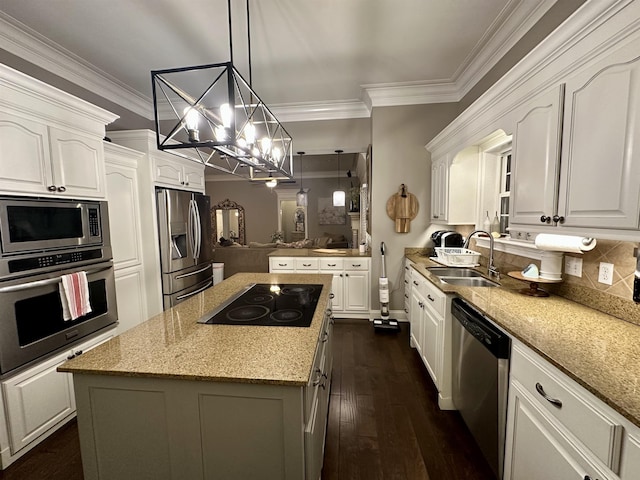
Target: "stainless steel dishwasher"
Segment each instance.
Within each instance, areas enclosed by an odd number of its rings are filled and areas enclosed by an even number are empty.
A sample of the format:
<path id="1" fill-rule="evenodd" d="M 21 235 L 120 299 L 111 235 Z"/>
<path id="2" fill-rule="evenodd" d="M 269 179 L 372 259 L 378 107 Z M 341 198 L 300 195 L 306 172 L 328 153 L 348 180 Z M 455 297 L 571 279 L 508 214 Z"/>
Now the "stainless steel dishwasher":
<path id="1" fill-rule="evenodd" d="M 498 478 L 502 479 L 503 467 L 510 349 L 511 343 L 510 338 L 493 324 L 485 315 L 460 298 L 454 298 L 452 302 L 451 314 L 454 318 L 452 326 L 453 346 L 453 403 L 460 413 L 492 469 Z"/>

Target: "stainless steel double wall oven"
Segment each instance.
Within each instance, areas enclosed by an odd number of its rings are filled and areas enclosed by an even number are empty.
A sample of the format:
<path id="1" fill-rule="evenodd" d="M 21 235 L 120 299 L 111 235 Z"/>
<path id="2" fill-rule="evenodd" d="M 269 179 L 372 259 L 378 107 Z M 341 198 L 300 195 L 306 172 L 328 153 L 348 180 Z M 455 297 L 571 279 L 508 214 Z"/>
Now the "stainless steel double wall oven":
<path id="1" fill-rule="evenodd" d="M 42 358 L 71 346 L 117 322 L 115 286 L 109 231 L 107 203 L 98 201 L 68 200 L 0 196 L 0 376 L 4 377 L 36 362 Z M 59 290 L 62 275 L 85 270 L 87 276 L 92 312 L 74 320 L 64 321 Z"/>

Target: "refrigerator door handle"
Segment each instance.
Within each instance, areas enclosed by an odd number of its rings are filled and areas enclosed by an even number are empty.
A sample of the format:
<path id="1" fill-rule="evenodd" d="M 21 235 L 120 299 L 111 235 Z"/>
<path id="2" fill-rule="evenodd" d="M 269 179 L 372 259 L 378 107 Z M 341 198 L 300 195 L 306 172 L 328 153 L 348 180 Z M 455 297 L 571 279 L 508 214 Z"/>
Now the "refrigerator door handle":
<path id="1" fill-rule="evenodd" d="M 189 201 L 188 218 L 188 227 L 189 239 L 191 247 L 192 256 L 195 264 L 197 257 L 196 250 L 196 234 L 195 236 L 196 228 L 196 223 L 194 211 L 194 201 L 192 197 Z"/>
<path id="2" fill-rule="evenodd" d="M 195 256 L 197 261 L 199 258 L 201 253 L 202 235 L 202 227 L 201 222 L 200 211 L 198 207 L 197 203 L 194 199 L 194 208 L 196 231 L 196 238 L 195 242 L 197 247 Z"/>

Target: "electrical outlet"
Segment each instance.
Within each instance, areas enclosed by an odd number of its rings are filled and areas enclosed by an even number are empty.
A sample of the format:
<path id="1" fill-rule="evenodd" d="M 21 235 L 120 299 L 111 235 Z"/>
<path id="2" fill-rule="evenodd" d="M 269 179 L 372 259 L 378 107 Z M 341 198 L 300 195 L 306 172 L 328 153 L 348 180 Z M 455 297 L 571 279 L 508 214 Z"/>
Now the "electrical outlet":
<path id="1" fill-rule="evenodd" d="M 599 273 L 598 278 L 598 282 L 609 285 L 612 285 L 613 274 L 614 270 L 614 265 L 610 263 L 600 262 Z"/>
<path id="2" fill-rule="evenodd" d="M 578 277 L 582 277 L 582 268 L 583 262 L 582 258 L 580 258 L 569 256 L 565 256 L 565 272 L 566 274 Z"/>

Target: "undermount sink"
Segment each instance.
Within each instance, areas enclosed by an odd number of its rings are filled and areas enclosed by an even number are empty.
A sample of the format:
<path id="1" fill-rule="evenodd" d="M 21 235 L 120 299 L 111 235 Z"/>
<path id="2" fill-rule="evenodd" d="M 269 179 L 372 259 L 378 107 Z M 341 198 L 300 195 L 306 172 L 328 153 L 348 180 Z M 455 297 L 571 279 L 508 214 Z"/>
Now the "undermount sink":
<path id="1" fill-rule="evenodd" d="M 440 267 L 431 267 L 426 269 L 439 278 L 441 282 L 456 286 L 479 287 L 497 287 L 499 284 L 482 276 L 482 274 L 475 270 L 470 268 Z"/>
<path id="2" fill-rule="evenodd" d="M 482 277 L 482 274 L 473 269 L 467 268 L 443 267 L 431 267 L 426 269 L 431 273 L 439 277 L 452 277 L 459 278 L 478 277 Z"/>
<path id="3" fill-rule="evenodd" d="M 480 276 L 476 277 L 440 277 L 440 280 L 445 283 L 456 286 L 479 287 L 496 287 L 500 286 L 499 284 L 483 277 Z"/>

